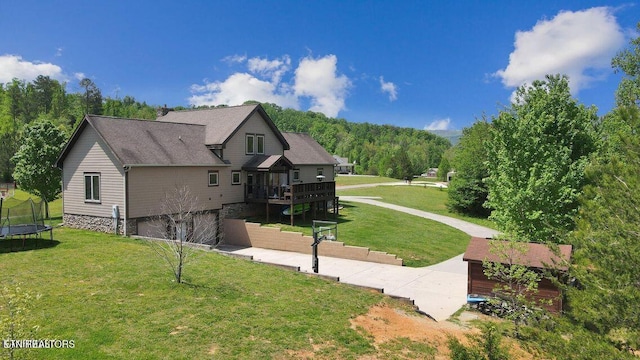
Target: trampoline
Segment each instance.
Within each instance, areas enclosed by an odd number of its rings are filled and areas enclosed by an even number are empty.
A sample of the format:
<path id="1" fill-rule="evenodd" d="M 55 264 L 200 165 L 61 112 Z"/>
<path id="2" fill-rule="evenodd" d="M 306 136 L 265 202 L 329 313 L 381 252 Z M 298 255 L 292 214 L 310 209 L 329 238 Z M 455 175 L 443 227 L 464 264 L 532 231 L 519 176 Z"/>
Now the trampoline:
<path id="1" fill-rule="evenodd" d="M 18 237 L 24 239 L 28 236 L 34 235 L 38 238 L 41 238 L 43 232 L 50 231 L 50 240 L 53 240 L 52 227 L 44 224 L 44 201 L 35 202 L 30 198 L 27 200 L 11 206 L 12 207 L 5 206 L 5 201 L 0 198 L 0 239 L 6 238 L 11 239 Z"/>

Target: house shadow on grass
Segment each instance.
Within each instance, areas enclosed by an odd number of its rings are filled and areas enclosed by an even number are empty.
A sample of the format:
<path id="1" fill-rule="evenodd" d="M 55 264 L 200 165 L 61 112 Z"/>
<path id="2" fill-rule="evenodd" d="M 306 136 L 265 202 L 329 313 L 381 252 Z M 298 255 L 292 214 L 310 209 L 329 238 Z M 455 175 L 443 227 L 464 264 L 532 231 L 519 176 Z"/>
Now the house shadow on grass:
<path id="1" fill-rule="evenodd" d="M 60 242 L 56 240 L 53 240 L 41 238 L 30 237 L 25 239 L 21 238 L 16 238 L 0 239 L 0 254 L 15 252 L 38 250 L 46 249 L 56 247 Z"/>
<path id="2" fill-rule="evenodd" d="M 333 214 L 330 211 L 326 218 L 319 213 L 317 218 L 312 218 L 312 214 L 309 210 L 305 215 L 304 221 L 302 215 L 294 215 L 294 226 L 296 227 L 312 229 L 314 219 L 315 220 L 330 221 L 337 222 L 338 225 L 350 222 L 353 220 L 348 219 L 339 212 L 338 216 L 334 218 Z M 262 215 L 247 217 L 246 220 L 248 222 L 259 223 L 263 225 L 270 224 L 274 225 L 276 224 L 281 225 L 286 227 L 290 226 L 290 217 L 287 215 L 283 215 L 280 213 L 277 215 L 272 215 L 269 220 L 269 222 L 266 221 L 266 217 Z M 341 203 L 339 211 L 355 207 L 353 205 Z"/>

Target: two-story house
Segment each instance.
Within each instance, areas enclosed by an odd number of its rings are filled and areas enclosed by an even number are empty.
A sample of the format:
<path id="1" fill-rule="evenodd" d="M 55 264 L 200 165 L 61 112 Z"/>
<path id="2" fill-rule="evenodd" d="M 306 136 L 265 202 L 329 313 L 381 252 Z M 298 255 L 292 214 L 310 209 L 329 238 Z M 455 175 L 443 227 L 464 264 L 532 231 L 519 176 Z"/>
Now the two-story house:
<path id="1" fill-rule="evenodd" d="M 139 120 L 87 115 L 72 136 L 56 163 L 63 173 L 63 219 L 66 226 L 110 232 L 114 231 L 114 216 L 118 232 L 127 235 L 155 236 L 157 215 L 162 215 L 162 203 L 177 186 L 187 186 L 197 200 L 198 221 L 220 222 L 229 217 L 238 218 L 257 210 L 267 214 L 281 211 L 283 207 L 306 203 L 313 211 L 326 209 L 335 203 L 335 183 L 333 177 L 334 159 L 307 134 L 281 133 L 260 105 L 244 105 L 211 109 L 162 112 L 156 121 Z M 212 234 L 211 239 L 219 239 L 218 234 Z"/>

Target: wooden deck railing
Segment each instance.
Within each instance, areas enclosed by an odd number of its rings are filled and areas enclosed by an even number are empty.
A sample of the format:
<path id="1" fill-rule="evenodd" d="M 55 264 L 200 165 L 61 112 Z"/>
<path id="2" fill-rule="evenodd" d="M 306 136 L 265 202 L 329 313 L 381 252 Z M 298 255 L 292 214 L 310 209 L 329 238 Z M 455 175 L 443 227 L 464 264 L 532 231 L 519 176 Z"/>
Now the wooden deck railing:
<path id="1" fill-rule="evenodd" d="M 308 183 L 300 184 L 294 184 L 291 186 L 274 186 L 252 185 L 245 184 L 245 201 L 250 202 L 282 204 L 293 204 L 306 203 L 325 200 L 333 200 L 335 197 L 335 182 L 329 182 Z"/>

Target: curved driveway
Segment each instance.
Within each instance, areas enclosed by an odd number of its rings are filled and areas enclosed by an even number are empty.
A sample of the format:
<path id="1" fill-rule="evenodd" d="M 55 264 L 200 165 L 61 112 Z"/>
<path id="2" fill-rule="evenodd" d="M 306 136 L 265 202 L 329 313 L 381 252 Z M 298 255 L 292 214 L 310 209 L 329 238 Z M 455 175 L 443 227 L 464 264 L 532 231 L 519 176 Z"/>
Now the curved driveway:
<path id="1" fill-rule="evenodd" d="M 340 200 L 344 201 L 364 203 L 406 213 L 428 219 L 436 221 L 460 230 L 474 237 L 489 238 L 493 237 L 498 234 L 498 231 L 462 220 L 432 213 L 401 206 L 378 201 L 379 197 L 353 196 L 339 196 Z"/>
<path id="2" fill-rule="evenodd" d="M 462 262 L 462 254 L 438 264 L 421 268 L 414 268 L 319 256 L 319 274 L 337 277 L 342 282 L 356 285 L 383 289 L 385 294 L 403 297 L 412 299 L 421 311 L 438 321 L 446 320 L 466 303 L 467 285 L 467 264 Z M 489 237 L 495 235 L 497 231 L 457 219 L 381 202 L 369 197 L 340 196 L 341 200 L 371 204 L 437 221 L 459 229 L 472 236 Z M 221 249 L 221 251 L 252 257 L 255 261 L 299 267 L 300 271 L 313 273 L 311 255 L 298 253 L 257 248 L 244 248 L 242 249 Z"/>

